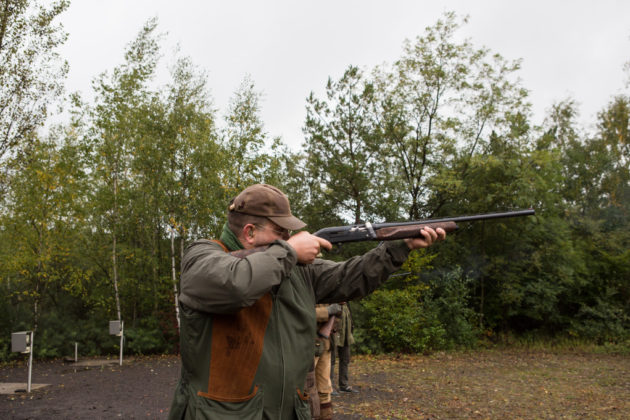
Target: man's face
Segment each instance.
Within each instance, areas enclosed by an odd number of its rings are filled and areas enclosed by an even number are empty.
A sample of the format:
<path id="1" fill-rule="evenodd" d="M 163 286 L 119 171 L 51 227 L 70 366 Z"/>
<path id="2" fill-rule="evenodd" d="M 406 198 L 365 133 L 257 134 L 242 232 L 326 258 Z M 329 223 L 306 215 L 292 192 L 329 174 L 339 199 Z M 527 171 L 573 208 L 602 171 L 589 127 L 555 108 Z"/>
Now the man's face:
<path id="1" fill-rule="evenodd" d="M 290 231 L 286 229 L 280 227 L 274 223 L 269 221 L 262 225 L 255 225 L 256 232 L 255 235 L 255 246 L 262 246 L 267 245 L 276 240 L 280 239 L 285 240 L 289 239 L 290 235 Z"/>

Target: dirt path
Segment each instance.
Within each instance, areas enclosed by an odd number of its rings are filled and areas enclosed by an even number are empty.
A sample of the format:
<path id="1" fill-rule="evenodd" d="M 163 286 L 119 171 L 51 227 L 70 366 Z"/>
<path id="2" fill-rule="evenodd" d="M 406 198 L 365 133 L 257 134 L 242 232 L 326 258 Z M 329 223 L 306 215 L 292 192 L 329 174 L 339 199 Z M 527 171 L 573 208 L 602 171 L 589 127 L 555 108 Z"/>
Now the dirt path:
<path id="1" fill-rule="evenodd" d="M 430 356 L 366 356 L 354 357 L 350 367 L 352 385 L 360 390 L 360 394 L 342 394 L 334 399 L 336 419 L 361 419 L 365 418 L 394 419 L 534 419 L 538 418 L 593 419 L 630 419 L 630 356 L 602 355 L 597 354 L 508 351 L 480 351 L 471 353 L 443 353 Z M 57 361 L 34 363 L 32 382 L 51 384 L 28 394 L 0 395 L 0 419 L 55 419 L 166 418 L 173 390 L 179 374 L 179 360 L 173 356 L 145 358 L 126 359 L 122 367 L 115 363 L 106 365 L 78 366 Z M 0 382 L 26 382 L 26 366 L 0 366 Z"/>
<path id="2" fill-rule="evenodd" d="M 35 362 L 33 366 L 32 383 L 47 383 L 51 385 L 28 394 L 0 395 L 0 419 L 90 419 L 141 418 L 145 419 L 166 418 L 172 395 L 179 373 L 179 359 L 174 356 L 126 359 L 121 368 L 117 359 L 108 364 L 94 363 L 90 366 L 77 366 L 59 361 Z M 17 367 L 0 368 L 0 382 L 27 382 L 27 368 L 22 365 Z"/>

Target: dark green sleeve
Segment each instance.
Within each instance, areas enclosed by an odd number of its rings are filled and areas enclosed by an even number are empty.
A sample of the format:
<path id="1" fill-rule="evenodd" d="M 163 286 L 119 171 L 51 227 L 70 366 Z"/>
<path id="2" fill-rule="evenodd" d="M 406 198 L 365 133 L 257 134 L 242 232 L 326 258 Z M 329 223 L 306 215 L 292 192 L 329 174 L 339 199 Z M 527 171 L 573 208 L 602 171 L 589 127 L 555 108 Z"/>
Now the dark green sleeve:
<path id="1" fill-rule="evenodd" d="M 403 241 L 389 241 L 383 243 L 361 256 L 354 257 L 346 261 L 339 263 L 327 260 L 318 259 L 313 263 L 302 267 L 305 277 L 312 283 L 317 303 L 329 303 L 347 301 L 365 296 L 377 288 L 392 273 L 398 270 L 408 257 L 409 249 Z"/>
<path id="2" fill-rule="evenodd" d="M 183 258 L 179 298 L 182 303 L 195 310 L 213 313 L 233 313 L 244 307 L 250 306 L 266 293 L 275 285 L 280 283 L 297 264 L 296 252 L 285 241 L 275 241 L 266 251 L 253 253 L 245 258 L 234 257 L 223 250 L 220 245 L 208 240 L 200 240 L 191 244 L 187 249 Z"/>

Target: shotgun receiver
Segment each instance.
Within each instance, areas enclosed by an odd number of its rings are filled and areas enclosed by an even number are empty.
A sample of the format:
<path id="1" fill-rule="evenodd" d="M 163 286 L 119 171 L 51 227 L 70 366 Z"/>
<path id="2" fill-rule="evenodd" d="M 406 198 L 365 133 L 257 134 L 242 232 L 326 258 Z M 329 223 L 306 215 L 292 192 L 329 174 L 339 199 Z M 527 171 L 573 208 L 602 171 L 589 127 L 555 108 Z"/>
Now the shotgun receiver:
<path id="1" fill-rule="evenodd" d="M 313 235 L 323 238 L 334 244 L 339 243 L 365 241 L 383 241 L 416 237 L 421 237 L 419 232 L 420 228 L 427 226 L 435 229 L 442 227 L 446 232 L 452 232 L 458 229 L 457 222 L 467 222 L 502 218 L 526 216 L 535 214 L 535 210 L 531 209 L 496 213 L 482 214 L 439 219 L 427 219 L 418 221 L 400 222 L 392 222 L 376 224 L 367 223 L 346 226 L 330 227 L 324 228 L 314 233 Z"/>

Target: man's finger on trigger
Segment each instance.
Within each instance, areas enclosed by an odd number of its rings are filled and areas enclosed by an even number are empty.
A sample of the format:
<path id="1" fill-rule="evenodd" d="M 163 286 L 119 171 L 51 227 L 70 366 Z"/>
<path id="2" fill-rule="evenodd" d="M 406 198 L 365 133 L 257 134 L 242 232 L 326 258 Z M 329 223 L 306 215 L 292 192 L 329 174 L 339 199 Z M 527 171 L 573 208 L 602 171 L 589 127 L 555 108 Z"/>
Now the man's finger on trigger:
<path id="1" fill-rule="evenodd" d="M 321 248 L 322 247 L 328 250 L 331 250 L 332 248 L 332 244 L 327 240 L 326 239 L 315 236 L 315 237 L 318 241 Z"/>

